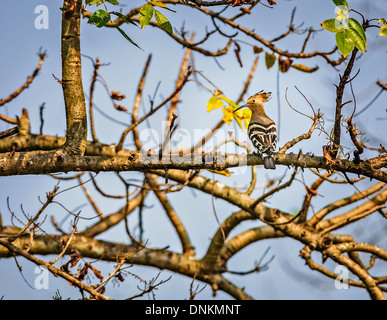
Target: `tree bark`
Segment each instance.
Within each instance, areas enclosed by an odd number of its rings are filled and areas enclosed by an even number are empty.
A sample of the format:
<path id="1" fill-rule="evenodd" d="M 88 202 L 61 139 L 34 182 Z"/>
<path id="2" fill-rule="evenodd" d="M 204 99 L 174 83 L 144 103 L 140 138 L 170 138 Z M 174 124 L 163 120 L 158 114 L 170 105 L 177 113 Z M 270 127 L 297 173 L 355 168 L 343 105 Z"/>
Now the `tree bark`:
<path id="1" fill-rule="evenodd" d="M 61 52 L 62 60 L 62 78 L 61 82 L 63 90 L 66 113 L 66 123 L 67 127 L 66 136 L 66 141 L 63 147 L 65 151 L 70 154 L 83 155 L 86 147 L 87 130 L 86 109 L 84 94 L 82 83 L 81 64 L 80 33 L 80 24 L 82 5 L 82 0 L 64 0 L 62 10 Z"/>

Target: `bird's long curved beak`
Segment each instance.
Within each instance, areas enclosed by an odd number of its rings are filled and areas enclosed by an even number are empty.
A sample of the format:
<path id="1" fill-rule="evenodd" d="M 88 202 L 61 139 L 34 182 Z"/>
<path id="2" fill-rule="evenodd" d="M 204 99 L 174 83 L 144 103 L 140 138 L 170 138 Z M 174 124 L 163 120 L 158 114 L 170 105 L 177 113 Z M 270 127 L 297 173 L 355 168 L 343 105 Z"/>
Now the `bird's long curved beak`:
<path id="1" fill-rule="evenodd" d="M 247 107 L 247 104 L 246 104 L 244 105 L 243 105 L 234 110 L 233 113 L 234 113 L 239 110 L 245 107 Z"/>

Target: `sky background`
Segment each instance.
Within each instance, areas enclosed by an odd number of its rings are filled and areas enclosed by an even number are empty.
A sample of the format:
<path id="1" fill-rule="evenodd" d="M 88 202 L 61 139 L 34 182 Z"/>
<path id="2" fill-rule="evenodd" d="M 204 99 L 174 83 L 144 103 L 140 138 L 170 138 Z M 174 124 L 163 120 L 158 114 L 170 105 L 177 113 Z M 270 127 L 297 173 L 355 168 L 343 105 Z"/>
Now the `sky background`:
<path id="1" fill-rule="evenodd" d="M 65 135 L 65 116 L 62 89 L 53 76 L 61 78 L 60 35 L 61 1 L 23 0 L 16 3 L 3 2 L 4 16 L 0 19 L 2 47 L 0 53 L 0 98 L 4 98 L 17 89 L 34 70 L 39 60 L 37 55 L 40 50 L 48 52 L 39 75 L 26 91 L 0 110 L 3 114 L 13 117 L 21 114 L 22 107 L 28 109 L 33 134 L 40 132 L 39 108 L 44 102 L 44 134 L 61 136 Z M 185 50 L 163 31 L 147 26 L 143 31 L 130 25 L 121 26 L 143 50 L 129 44 L 115 29 L 98 29 L 82 20 L 81 33 L 82 53 L 109 65 L 101 68 L 100 73 L 111 91 L 118 91 L 127 97 L 121 103 L 130 110 L 135 96 L 138 81 L 149 53 L 152 57 L 141 107 L 142 115 L 149 109 L 148 96 L 152 96 L 160 82 L 155 102 L 160 102 L 172 92 Z M 232 275 L 225 276 L 240 286 L 256 299 L 368 299 L 367 291 L 356 288 L 336 290 L 333 280 L 321 277 L 307 267 L 298 255 L 302 245 L 291 239 L 264 240 L 250 246 L 230 260 L 228 267 L 236 272 L 250 270 L 269 247 L 265 262 L 275 255 L 267 271 L 244 277 Z M 268 71 L 261 53 L 253 81 L 245 98 L 260 90 L 273 91 L 273 97 L 267 105 L 267 113 L 279 126 L 279 146 L 309 130 L 311 121 L 293 111 L 286 103 L 285 92 L 287 88 L 289 102 L 301 112 L 311 114 L 309 106 L 295 88 L 299 89 L 314 107 L 324 113 L 325 129 L 329 132 L 334 114 L 335 88 L 344 64 L 335 69 L 320 58 L 295 61 L 310 67 L 319 66 L 318 72 L 308 74 L 292 69 L 286 73 L 279 73 L 277 64 Z M 332 1 L 279 1 L 273 9 L 258 5 L 252 13 L 237 22 L 254 30 L 266 39 L 271 39 L 286 31 L 289 24 L 291 11 L 296 7 L 294 25 L 303 29 L 311 27 L 319 30 L 321 21 L 337 16 Z M 205 253 L 210 240 L 218 225 L 213 209 L 213 203 L 220 222 L 237 209 L 221 200 L 214 200 L 198 191 L 186 188 L 181 192 L 168 195 L 187 228 L 199 258 Z M 230 99 L 237 100 L 255 58 L 252 47 L 260 44 L 240 35 L 241 56 L 243 67 L 239 65 L 232 48 L 229 54 L 215 59 L 194 53 L 194 68 L 200 71 Z M 0 177 L 0 212 L 5 226 L 11 224 L 10 209 L 18 218 L 23 219 L 23 210 L 32 216 L 40 207 L 39 197 L 44 201 L 46 193 L 52 190 L 58 180 L 43 176 L 22 176 L 18 177 Z M 63 298 L 79 298 L 78 290 L 68 286 L 64 280 L 49 276 L 49 289 L 34 289 L 35 266 L 21 258 L 17 258 L 23 269 L 22 275 L 18 270 L 13 259 L 0 259 L 0 297 L 7 299 L 50 299 L 58 288 Z M 372 28 L 367 31 L 368 45 L 366 53 L 359 55 L 353 70 L 360 73 L 353 82 L 357 110 L 362 110 L 381 90 L 375 83 L 378 79 L 387 84 L 387 38 L 375 38 L 379 30 Z M 207 114 L 206 105 L 212 93 L 192 81 L 182 92 L 178 112 L 179 130 L 175 136 L 183 142 L 179 146 L 188 146 L 196 141 L 195 130 L 210 129 L 223 117 L 220 109 Z M 144 211 L 144 227 L 149 246 L 166 247 L 180 251 L 179 242 L 155 197 L 151 194 L 145 202 L 151 208 Z M 382 93 L 372 106 L 355 119 L 360 129 L 369 133 L 366 138 L 372 146 L 386 145 L 386 93 Z M 156 299 L 188 299 L 191 280 L 164 270 L 134 266 L 127 270 L 148 280 L 160 273 L 159 280 L 173 277 L 156 291 Z M 205 33 L 206 27 L 213 28 L 210 20 L 204 15 L 180 6 L 172 8 L 178 12 L 162 11 L 178 31 L 184 23 L 186 30 L 194 30 L 196 40 L 201 39 Z M 386 231 L 385 223 L 377 214 L 340 231 L 351 232 L 357 241 L 367 241 L 387 248 L 382 236 Z M 299 209 L 304 193 L 304 185 L 300 179 L 278 196 L 270 197 L 268 205 L 291 213 Z M 108 120 L 95 110 L 96 132 L 101 142 L 108 144 L 117 143 L 125 126 Z M 83 217 L 92 217 L 93 213 L 80 189 L 75 188 L 61 194 L 57 200 L 74 212 L 81 209 Z M 362 12 L 366 18 L 387 18 L 384 0 L 366 1 L 350 0 L 350 7 Z M 130 122 L 130 114 L 115 111 L 102 84 L 97 82 L 94 100 L 97 106 L 112 117 L 123 122 Z M 328 199 L 334 200 L 353 194 L 354 189 L 327 184 L 313 203 L 316 210 L 325 205 Z M 317 33 L 306 47 L 306 53 L 317 50 L 328 51 L 335 46 L 334 35 L 324 30 Z M 315 131 L 313 138 L 288 151 L 321 154 L 321 146 L 327 143 L 327 135 Z M 72 218 L 59 205 L 53 204 L 47 208 L 45 230 L 52 230 L 49 220 L 51 214 L 69 232 Z M 137 281 L 130 274 L 125 282 L 107 291 L 107 295 L 120 299 L 136 293 Z M 243 187 L 249 184 L 250 168 L 235 169 L 232 178 L 215 177 L 231 186 Z M 102 173 L 98 176 L 100 183 L 110 192 L 123 193 L 123 188 L 114 174 Z M 140 132 L 145 132 L 149 127 L 161 136 L 162 122 L 166 116 L 166 108 L 140 126 Z M 276 44 L 281 48 L 296 52 L 301 48 L 305 35 L 291 35 Z M 47 5 L 49 17 L 48 29 L 35 29 L 35 8 L 40 5 Z M 224 125 L 210 147 L 224 139 L 230 129 L 238 139 L 246 141 L 246 135 L 234 122 L 230 125 Z M 105 240 L 128 242 L 123 226 L 119 225 L 98 237 Z M 91 188 L 102 211 L 108 215 L 124 204 L 101 197 Z M 269 179 L 281 177 L 287 169 L 281 167 L 273 173 L 257 168 L 258 185 L 265 185 Z M 85 93 L 88 93 L 93 69 L 89 58 L 83 57 L 83 78 Z M 228 40 L 215 35 L 208 43 L 207 49 L 217 50 L 225 46 Z M 258 226 L 260 222 L 244 222 L 231 235 Z M 207 285 L 197 298 L 212 299 L 211 289 Z M 103 262 L 98 265 L 107 274 L 113 270 L 113 266 Z M 135 234 L 138 214 L 134 213 L 129 220 Z M 352 113 L 354 105 L 350 102 L 342 112 L 347 116 Z M 313 183 L 316 177 L 306 172 L 304 178 L 307 184 Z M 123 1 L 122 12 L 127 12 L 134 1 Z M 348 153 L 353 146 L 345 136 L 343 143 Z M 200 75 L 199 81 L 212 90 L 216 89 Z M 76 184 L 62 181 L 60 185 L 61 191 Z M 142 177 L 135 173 L 124 173 L 128 180 Z M 364 180 L 357 185 L 360 190 L 366 188 L 370 183 Z M 228 145 L 226 152 L 246 152 Z M 228 295 L 218 291 L 217 299 L 230 299 Z M 80 226 L 90 225 L 94 220 L 80 220 Z M 225 14 L 231 16 L 240 10 L 229 8 Z M 343 101 L 353 99 L 348 89 Z M 0 121 L 0 131 L 11 127 Z M 232 35 L 234 30 L 222 27 L 222 31 Z M 262 192 L 262 188 L 253 193 L 258 197 Z M 316 262 L 321 263 L 321 257 L 316 253 Z M 350 16 L 362 21 L 354 12 Z M 326 267 L 335 268 L 328 261 Z M 135 1 L 140 6 L 144 1 Z"/>

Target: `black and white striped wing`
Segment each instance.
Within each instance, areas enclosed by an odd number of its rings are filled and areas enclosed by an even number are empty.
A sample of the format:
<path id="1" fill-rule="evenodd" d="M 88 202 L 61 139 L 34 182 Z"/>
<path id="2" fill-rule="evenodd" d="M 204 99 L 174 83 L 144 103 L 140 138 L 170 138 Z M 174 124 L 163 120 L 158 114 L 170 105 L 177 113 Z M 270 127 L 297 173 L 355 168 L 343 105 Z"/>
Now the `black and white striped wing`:
<path id="1" fill-rule="evenodd" d="M 260 153 L 265 153 L 270 154 L 275 151 L 276 147 L 277 139 L 276 126 L 273 122 L 267 125 L 255 123 L 250 123 L 248 132 L 250 140 L 251 140 L 255 148 L 257 148 Z"/>

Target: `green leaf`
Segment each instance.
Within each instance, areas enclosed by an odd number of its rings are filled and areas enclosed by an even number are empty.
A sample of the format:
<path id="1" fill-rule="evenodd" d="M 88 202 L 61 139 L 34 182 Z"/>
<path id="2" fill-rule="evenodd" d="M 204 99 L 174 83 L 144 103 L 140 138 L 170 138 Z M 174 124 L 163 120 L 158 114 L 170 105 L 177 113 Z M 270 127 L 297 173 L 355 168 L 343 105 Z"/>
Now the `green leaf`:
<path id="1" fill-rule="evenodd" d="M 347 31 L 349 35 L 352 39 L 354 43 L 354 44 L 360 51 L 365 52 L 366 47 L 367 45 L 367 41 L 365 33 L 363 28 L 361 24 L 356 20 L 352 18 L 348 18 L 348 27 Z"/>
<path id="2" fill-rule="evenodd" d="M 123 13 L 117 12 L 110 12 L 110 14 L 113 14 L 117 16 L 123 20 L 128 23 L 130 23 L 136 26 L 137 27 L 139 26 L 136 23 L 136 22 L 122 14 Z"/>
<path id="3" fill-rule="evenodd" d="M 91 17 L 90 17 L 88 22 L 90 22 L 91 19 L 91 22 L 95 22 L 100 20 L 104 17 L 108 15 L 108 14 L 109 13 L 104 10 L 96 10 Z"/>
<path id="4" fill-rule="evenodd" d="M 346 6 L 348 8 L 349 6 L 346 0 L 332 0 L 335 5 L 338 6 Z"/>
<path id="5" fill-rule="evenodd" d="M 141 47 L 138 46 L 134 41 L 129 38 L 129 37 L 120 27 L 116 26 L 114 27 L 123 35 L 125 39 L 129 41 L 129 42 L 137 47 L 142 50 Z"/>
<path id="6" fill-rule="evenodd" d="M 139 14 L 139 19 L 141 27 L 142 30 L 146 25 L 148 25 L 153 16 L 154 10 L 153 6 L 151 4 L 147 3 L 141 7 Z"/>
<path id="7" fill-rule="evenodd" d="M 265 55 L 265 61 L 267 69 L 270 69 L 274 64 L 276 60 L 276 56 L 275 54 L 271 54 L 266 52 Z"/>
<path id="8" fill-rule="evenodd" d="M 387 24 L 387 23 L 386 19 L 382 18 L 378 20 L 378 24 Z"/>
<path id="9" fill-rule="evenodd" d="M 100 28 L 107 24 L 110 20 L 110 16 L 109 13 L 103 10 L 96 10 L 90 18 L 89 17 L 88 23 L 93 24 Z"/>
<path id="10" fill-rule="evenodd" d="M 336 43 L 340 51 L 345 58 L 353 49 L 354 47 L 354 42 L 352 38 L 345 29 L 344 31 L 343 31 L 336 33 Z"/>
<path id="11" fill-rule="evenodd" d="M 107 0 L 108 2 L 114 5 L 119 5 L 119 2 L 116 0 Z"/>
<path id="12" fill-rule="evenodd" d="M 160 12 L 154 9 L 155 15 L 156 20 L 160 27 L 161 27 L 165 30 L 170 34 L 173 34 L 172 26 L 167 18 Z"/>
<path id="13" fill-rule="evenodd" d="M 322 27 L 328 31 L 337 33 L 338 32 L 343 31 L 344 27 L 345 28 L 343 24 L 340 20 L 335 19 L 331 18 L 333 19 L 328 19 L 322 22 L 321 25 Z"/>

